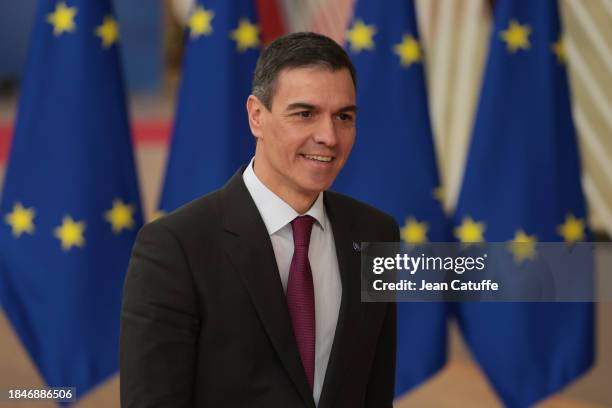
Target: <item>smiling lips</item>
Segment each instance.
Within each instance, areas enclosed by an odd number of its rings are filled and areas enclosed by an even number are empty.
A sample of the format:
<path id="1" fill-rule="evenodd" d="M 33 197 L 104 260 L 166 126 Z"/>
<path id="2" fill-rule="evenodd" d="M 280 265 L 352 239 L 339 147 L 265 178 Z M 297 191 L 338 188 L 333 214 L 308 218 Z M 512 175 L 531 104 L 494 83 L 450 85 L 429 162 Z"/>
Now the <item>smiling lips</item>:
<path id="1" fill-rule="evenodd" d="M 331 156 L 314 155 L 306 154 L 302 154 L 302 156 L 310 160 L 327 163 L 332 161 L 335 158 Z"/>

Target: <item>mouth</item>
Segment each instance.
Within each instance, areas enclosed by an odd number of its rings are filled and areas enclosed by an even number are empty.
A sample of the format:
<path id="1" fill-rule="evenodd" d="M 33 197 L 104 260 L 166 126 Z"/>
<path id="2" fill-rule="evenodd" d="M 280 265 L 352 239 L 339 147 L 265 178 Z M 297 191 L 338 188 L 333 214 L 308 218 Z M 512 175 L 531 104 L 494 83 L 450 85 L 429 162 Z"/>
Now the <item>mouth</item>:
<path id="1" fill-rule="evenodd" d="M 332 156 L 321 155 L 301 154 L 299 155 L 311 161 L 322 163 L 329 163 L 331 162 L 336 158 Z"/>

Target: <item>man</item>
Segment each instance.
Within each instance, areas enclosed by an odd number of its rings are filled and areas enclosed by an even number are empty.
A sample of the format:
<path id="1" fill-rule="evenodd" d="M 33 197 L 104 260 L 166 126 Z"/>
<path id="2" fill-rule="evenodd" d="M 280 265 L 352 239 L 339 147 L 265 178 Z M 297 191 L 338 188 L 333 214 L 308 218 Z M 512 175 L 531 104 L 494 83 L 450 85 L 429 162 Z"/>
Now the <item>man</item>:
<path id="1" fill-rule="evenodd" d="M 395 306 L 388 303 L 360 303 L 360 264 L 359 241 L 399 241 L 398 227 L 390 216 L 347 197 L 327 191 L 348 157 L 355 138 L 355 71 L 346 53 L 332 39 L 311 33 L 298 33 L 279 38 L 262 52 L 255 71 L 252 94 L 247 101 L 248 120 L 256 142 L 255 158 L 238 171 L 221 190 L 211 193 L 142 228 L 135 244 L 125 285 L 121 319 L 121 399 L 123 407 L 377 407 L 392 407 L 395 364 Z"/>

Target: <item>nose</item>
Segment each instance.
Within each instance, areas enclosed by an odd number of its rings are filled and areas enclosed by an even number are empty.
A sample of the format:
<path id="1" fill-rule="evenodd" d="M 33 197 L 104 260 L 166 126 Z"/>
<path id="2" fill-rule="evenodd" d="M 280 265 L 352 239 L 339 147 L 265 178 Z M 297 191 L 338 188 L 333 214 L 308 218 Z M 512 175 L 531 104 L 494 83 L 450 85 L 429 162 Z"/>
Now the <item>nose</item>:
<path id="1" fill-rule="evenodd" d="M 314 137 L 314 141 L 319 144 L 323 144 L 327 147 L 334 147 L 337 143 L 337 133 L 333 118 L 331 117 L 322 117 L 318 124 L 317 129 L 315 129 Z"/>

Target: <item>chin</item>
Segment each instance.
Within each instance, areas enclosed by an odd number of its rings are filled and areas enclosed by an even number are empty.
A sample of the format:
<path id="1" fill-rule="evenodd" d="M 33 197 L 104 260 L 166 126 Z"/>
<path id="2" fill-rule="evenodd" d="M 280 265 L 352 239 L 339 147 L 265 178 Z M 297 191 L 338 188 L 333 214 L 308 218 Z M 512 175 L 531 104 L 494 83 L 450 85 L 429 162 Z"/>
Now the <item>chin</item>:
<path id="1" fill-rule="evenodd" d="M 306 172 L 302 172 L 294 175 L 293 179 L 299 187 L 297 188 L 310 195 L 324 191 L 330 188 L 334 180 L 337 173 L 331 174 L 333 172 L 315 172 L 310 171 Z"/>
<path id="2" fill-rule="evenodd" d="M 307 184 L 302 186 L 305 192 L 306 191 L 307 191 L 312 194 L 317 194 L 320 192 L 325 191 L 330 188 L 333 182 L 333 180 L 330 182 L 315 182 Z"/>

